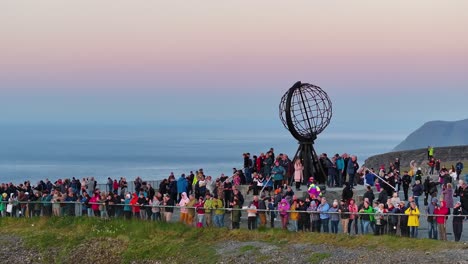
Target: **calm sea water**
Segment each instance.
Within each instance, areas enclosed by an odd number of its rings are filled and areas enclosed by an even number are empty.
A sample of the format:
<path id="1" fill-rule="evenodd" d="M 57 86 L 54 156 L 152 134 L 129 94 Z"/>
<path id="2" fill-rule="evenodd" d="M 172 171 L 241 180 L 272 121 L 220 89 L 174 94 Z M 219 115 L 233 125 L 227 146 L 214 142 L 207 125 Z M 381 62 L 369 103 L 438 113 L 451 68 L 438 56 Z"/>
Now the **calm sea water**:
<path id="1" fill-rule="evenodd" d="M 241 168 L 243 164 L 242 153 L 249 152 L 253 155 L 265 152 L 271 147 L 275 147 L 275 153 L 285 153 L 293 157 L 298 145 L 288 132 L 280 127 L 273 129 L 253 131 L 245 131 L 241 129 L 206 127 L 137 127 L 100 126 L 2 126 L 0 132 L 0 182 L 21 182 L 27 179 L 33 183 L 46 178 L 52 179 L 93 176 L 103 183 L 109 177 L 115 178 L 125 176 L 129 181 L 137 176 L 150 180 L 165 179 L 172 171 L 177 175 L 201 168 L 209 175 L 217 176 L 223 173 L 230 174 L 233 167 Z M 347 152 L 357 154 L 361 163 L 370 155 L 389 151 L 401 141 L 401 137 L 367 135 L 360 133 L 343 134 L 329 132 L 319 136 L 316 145 L 317 153 L 327 152 L 331 154 Z"/>

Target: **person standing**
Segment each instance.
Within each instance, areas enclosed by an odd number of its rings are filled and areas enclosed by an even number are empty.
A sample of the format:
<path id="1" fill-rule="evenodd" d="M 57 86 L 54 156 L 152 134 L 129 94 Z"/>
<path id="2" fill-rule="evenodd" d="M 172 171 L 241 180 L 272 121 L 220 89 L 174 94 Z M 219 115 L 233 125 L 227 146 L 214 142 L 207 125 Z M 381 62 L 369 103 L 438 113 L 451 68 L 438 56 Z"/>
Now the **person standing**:
<path id="1" fill-rule="evenodd" d="M 434 147 L 432 146 L 428 146 L 428 160 L 430 160 L 433 156 L 434 158 Z"/>
<path id="2" fill-rule="evenodd" d="M 354 154 L 348 161 L 347 172 L 349 176 L 349 181 L 351 188 L 356 185 L 355 180 L 355 175 L 357 171 L 359 168 L 359 166 L 357 162 L 357 158 Z"/>
<path id="3" fill-rule="evenodd" d="M 290 210 L 290 206 L 286 199 L 283 198 L 279 204 L 278 205 L 278 209 L 281 219 L 282 225 L 282 229 L 286 230 L 287 228 L 289 212 L 288 211 Z"/>
<path id="4" fill-rule="evenodd" d="M 411 183 L 411 178 L 408 173 L 408 171 L 404 171 L 404 174 L 402 178 L 402 183 L 403 187 L 404 197 L 405 201 L 408 201 L 408 193 L 409 187 Z"/>
<path id="5" fill-rule="evenodd" d="M 330 207 L 325 197 L 322 197 L 321 203 L 318 207 L 316 211 L 320 213 L 320 220 L 322 229 L 324 233 L 329 233 L 329 219 L 330 217 L 328 213 Z"/>
<path id="6" fill-rule="evenodd" d="M 274 223 L 276 215 L 275 210 L 275 204 L 274 199 L 272 196 L 269 200 L 268 198 L 268 205 L 267 203 L 269 213 L 270 221 L 270 227 L 273 228 L 274 228 Z"/>
<path id="7" fill-rule="evenodd" d="M 248 208 L 247 207 L 248 221 L 248 229 L 251 230 L 255 230 L 257 227 L 257 220 L 256 222 L 257 214 L 257 208 L 253 202 L 252 202 Z M 255 200 L 255 197 L 254 198 Z"/>
<path id="8" fill-rule="evenodd" d="M 385 207 L 384 209 L 384 204 L 380 203 L 375 210 L 375 216 L 374 214 L 375 222 L 375 228 L 374 233 L 376 236 L 383 235 L 384 233 L 385 226 L 387 221 L 385 219 L 385 213 L 387 213 Z"/>
<path id="9" fill-rule="evenodd" d="M 340 220 L 340 217 L 338 204 L 338 200 L 334 200 L 334 201 L 328 212 L 332 213 L 330 215 L 331 231 L 333 234 L 337 234 L 338 232 L 338 228 Z"/>
<path id="10" fill-rule="evenodd" d="M 285 172 L 283 166 L 282 168 L 277 160 L 275 163 L 275 165 L 271 170 L 272 175 L 273 173 L 274 184 L 274 188 L 275 190 L 282 186 L 282 182 L 284 178 L 284 174 Z"/>
<path id="11" fill-rule="evenodd" d="M 164 218 L 166 222 L 170 222 L 171 221 L 175 203 L 174 199 L 172 199 L 172 197 L 168 195 L 165 195 L 163 200 L 164 210 Z"/>
<path id="12" fill-rule="evenodd" d="M 437 204 L 434 210 L 434 214 L 438 216 L 435 216 L 438 228 L 438 232 L 441 240 L 445 241 L 447 240 L 446 227 L 446 217 L 448 214 L 448 209 L 446 206 L 446 202 L 442 200 L 439 207 Z"/>
<path id="13" fill-rule="evenodd" d="M 437 175 L 440 173 L 441 167 L 441 160 L 439 159 L 438 158 L 435 162 L 435 170 L 437 171 L 435 171 Z"/>
<path id="14" fill-rule="evenodd" d="M 203 204 L 205 215 L 205 222 L 207 227 L 211 227 L 213 224 L 213 218 L 212 214 L 213 202 L 212 197 L 210 193 L 206 193 L 206 198 Z"/>
<path id="15" fill-rule="evenodd" d="M 224 220 L 225 210 L 223 206 L 223 201 L 215 196 L 212 200 L 212 207 L 214 210 L 214 221 L 216 226 L 222 228 L 220 227 L 224 227 Z"/>
<path id="16" fill-rule="evenodd" d="M 226 179 L 222 185 L 223 187 L 224 193 L 224 206 L 225 208 L 229 208 L 230 206 L 230 202 L 233 196 L 233 185 L 230 179 L 228 179 L 230 178 Z M 219 197 L 218 197 L 222 204 L 223 204 L 223 200 Z"/>
<path id="17" fill-rule="evenodd" d="M 464 167 L 463 163 L 459 160 L 456 164 L 455 168 L 456 170 L 457 178 L 457 182 L 460 178 L 460 176 L 462 172 Z"/>
<path id="18" fill-rule="evenodd" d="M 258 200 L 258 205 L 257 209 L 259 210 L 257 213 L 258 219 L 259 217 L 260 225 L 261 227 L 265 227 L 267 223 L 266 213 L 267 209 L 267 206 L 265 200 L 266 199 L 264 195 L 263 196 L 262 194 L 261 199 Z"/>
<path id="19" fill-rule="evenodd" d="M 453 229 L 455 240 L 456 242 L 460 241 L 461 236 L 463 229 L 463 222 L 465 217 L 461 215 L 463 215 L 463 210 L 461 206 L 461 202 L 457 202 L 454 207 L 453 214 Z"/>
<path id="20" fill-rule="evenodd" d="M 272 168 L 274 163 L 274 159 L 271 152 L 267 152 L 266 156 L 263 160 L 263 175 L 266 176 L 270 175 L 271 173 Z"/>
<path id="21" fill-rule="evenodd" d="M 304 168 L 300 159 L 301 158 L 297 158 L 294 164 L 295 173 L 294 171 L 294 178 L 296 189 L 296 191 L 301 191 L 300 187 L 302 182 L 303 182 L 303 170 Z"/>
<path id="22" fill-rule="evenodd" d="M 428 165 L 430 168 L 429 174 L 432 175 L 434 174 L 435 160 L 434 158 L 431 158 L 428 163 Z"/>
<path id="23" fill-rule="evenodd" d="M 339 181 L 338 180 L 338 172 L 336 164 L 336 157 L 332 157 L 332 159 L 331 160 L 327 158 L 327 165 L 329 166 L 327 172 L 328 170 L 328 176 L 332 178 L 331 182 L 332 186 L 330 187 L 339 187 L 340 185 Z"/>
<path id="24" fill-rule="evenodd" d="M 241 209 L 240 207 L 237 199 L 234 199 L 232 203 L 231 202 L 232 210 L 231 216 L 232 218 L 232 229 L 239 229 L 240 227 L 241 213 Z"/>
<path id="25" fill-rule="evenodd" d="M 181 223 L 187 223 L 188 211 L 187 205 L 189 204 L 190 200 L 186 193 L 184 191 L 181 195 L 181 198 L 178 204 L 176 205 L 180 207 L 180 219 L 179 219 Z"/>
<path id="26" fill-rule="evenodd" d="M 181 175 L 177 181 L 177 185 L 176 183 L 177 188 L 178 200 L 179 202 L 182 198 L 182 194 L 184 193 L 187 194 L 188 188 L 188 183 L 186 177 L 185 179 L 185 174 L 181 174 Z M 184 197 L 187 198 L 189 197 Z"/>
<path id="27" fill-rule="evenodd" d="M 362 230 L 362 234 L 367 234 L 368 232 L 369 227 L 371 223 L 374 219 L 373 214 L 374 216 L 374 210 L 370 205 L 368 200 L 365 200 L 363 206 L 359 211 L 362 215 L 361 214 Z"/>
<path id="28" fill-rule="evenodd" d="M 307 208 L 308 206 L 305 201 L 301 199 L 300 201 L 299 199 L 299 206 L 297 210 L 301 213 L 299 213 L 298 227 L 299 231 L 309 231 L 310 233 L 310 215 L 308 211 L 307 213 Z M 310 200 L 307 202 L 310 203 Z"/>
<path id="29" fill-rule="evenodd" d="M 336 167 L 337 171 L 337 181 L 340 188 L 343 186 L 344 181 L 342 176 L 344 171 L 345 166 L 344 164 L 344 160 L 343 158 L 338 155 L 340 154 L 335 154 Z"/>
<path id="30" fill-rule="evenodd" d="M 395 158 L 394 166 L 397 171 L 400 171 L 400 159 L 399 158 Z"/>
<path id="31" fill-rule="evenodd" d="M 197 216 L 197 220 L 196 227 L 198 228 L 202 228 L 203 226 L 205 215 L 204 201 L 203 197 L 199 197 L 197 202 L 194 205 L 196 212 Z"/>
<path id="32" fill-rule="evenodd" d="M 427 219 L 429 227 L 429 231 L 428 235 L 429 239 L 433 239 L 437 240 L 438 238 L 438 231 L 436 217 L 433 216 L 438 205 L 438 199 L 436 198 L 432 198 L 432 200 L 430 204 L 426 207 L 426 213 L 428 214 Z"/>
<path id="33" fill-rule="evenodd" d="M 418 235 L 419 219 L 420 212 L 415 202 L 411 202 L 410 205 L 410 206 L 407 210 L 406 208 L 405 214 L 408 215 L 408 224 L 407 224 L 410 230 L 410 237 L 413 238 L 417 238 Z"/>
<path id="34" fill-rule="evenodd" d="M 251 158 L 250 157 L 250 153 L 245 153 L 243 154 L 244 164 L 244 172 L 246 179 L 246 183 L 249 184 L 252 182 L 252 177 L 253 163 Z"/>
<path id="35" fill-rule="evenodd" d="M 358 218 L 358 208 L 356 204 L 355 203 L 354 199 L 351 199 L 349 202 L 348 208 L 349 212 L 349 220 L 347 229 L 348 233 L 348 235 L 350 235 L 353 228 L 354 225 L 355 235 L 359 234 L 358 233 L 358 224 L 357 226 Z"/>
<path id="36" fill-rule="evenodd" d="M 422 195 L 423 191 L 423 187 L 420 182 L 419 180 L 416 180 L 415 184 L 412 189 L 414 199 L 417 206 L 419 207 L 419 197 Z"/>
<path id="37" fill-rule="evenodd" d="M 113 180 L 109 177 L 108 176 L 107 183 L 107 192 L 112 192 L 113 190 Z"/>
<path id="38" fill-rule="evenodd" d="M 298 227 L 299 213 L 297 212 L 299 207 L 297 199 L 294 199 L 290 207 L 290 213 L 289 218 L 291 226 L 291 227 L 290 231 L 297 232 L 299 231 Z"/>
<path id="39" fill-rule="evenodd" d="M 453 207 L 454 209 L 454 202 L 453 198 L 454 194 L 453 188 L 451 183 L 446 184 L 448 185 L 442 187 L 442 188 L 443 201 L 445 201 L 448 211 L 447 215 L 448 214 L 450 214 L 450 211 Z"/>
<path id="40" fill-rule="evenodd" d="M 293 165 L 291 161 L 288 156 L 289 155 L 283 154 L 281 156 L 280 164 L 283 168 L 285 172 L 283 181 L 283 185 L 290 185 L 291 183 L 291 176 L 294 170 Z"/>

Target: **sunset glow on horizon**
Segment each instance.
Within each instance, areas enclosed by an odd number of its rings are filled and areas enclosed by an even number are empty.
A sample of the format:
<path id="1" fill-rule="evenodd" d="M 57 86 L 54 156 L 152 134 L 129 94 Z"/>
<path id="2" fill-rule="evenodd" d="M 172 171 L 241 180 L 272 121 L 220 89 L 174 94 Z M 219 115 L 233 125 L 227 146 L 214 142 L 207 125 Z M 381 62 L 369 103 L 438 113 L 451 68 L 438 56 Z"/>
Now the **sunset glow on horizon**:
<path id="1" fill-rule="evenodd" d="M 332 95 L 349 94 L 354 90 L 372 92 L 392 89 L 397 92 L 412 91 L 415 95 L 428 90 L 468 94 L 468 26 L 468 1 L 327 1 L 323 2 L 311 1 L 169 1 L 62 1 L 58 0 L 30 1 L 16 0 L 2 3 L 0 10 L 1 47 L 0 52 L 0 91 L 5 94 L 23 94 L 27 92 L 41 94 L 68 93 L 90 96 L 112 92 L 125 97 L 141 91 L 143 99 L 150 92 L 176 95 L 181 91 L 198 90 L 219 93 L 233 93 L 237 91 L 273 91 L 279 95 L 297 80 L 311 81 L 326 88 Z"/>

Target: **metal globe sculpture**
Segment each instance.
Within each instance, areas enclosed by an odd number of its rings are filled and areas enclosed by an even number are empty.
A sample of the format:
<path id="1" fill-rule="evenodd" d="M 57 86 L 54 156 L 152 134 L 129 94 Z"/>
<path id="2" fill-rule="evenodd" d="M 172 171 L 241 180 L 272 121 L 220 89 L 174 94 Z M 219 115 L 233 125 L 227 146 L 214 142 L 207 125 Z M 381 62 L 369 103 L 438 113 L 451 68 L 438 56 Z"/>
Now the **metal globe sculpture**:
<path id="1" fill-rule="evenodd" d="M 279 106 L 280 118 L 283 124 L 299 142 L 299 148 L 293 160 L 301 159 L 304 169 L 304 181 L 308 181 L 309 177 L 313 177 L 318 183 L 325 183 L 326 176 L 313 146 L 314 141 L 317 137 L 329 124 L 332 116 L 332 104 L 326 92 L 319 87 L 312 84 L 297 82 L 286 92 L 282 98 Z"/>

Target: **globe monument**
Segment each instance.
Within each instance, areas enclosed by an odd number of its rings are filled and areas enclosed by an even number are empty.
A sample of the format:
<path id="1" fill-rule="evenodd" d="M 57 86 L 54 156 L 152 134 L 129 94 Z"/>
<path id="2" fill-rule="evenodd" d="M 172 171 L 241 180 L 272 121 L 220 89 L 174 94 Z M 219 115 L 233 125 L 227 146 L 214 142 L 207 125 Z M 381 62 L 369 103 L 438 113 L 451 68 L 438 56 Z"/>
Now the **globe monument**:
<path id="1" fill-rule="evenodd" d="M 299 146 L 293 160 L 301 159 L 304 169 L 303 173 L 304 177 L 304 182 L 307 182 L 310 177 L 314 177 L 317 182 L 322 184 L 326 182 L 326 176 L 323 168 L 320 162 L 314 147 L 314 142 L 319 134 L 324 131 L 330 122 L 332 115 L 332 104 L 326 92 L 319 87 L 308 83 L 302 83 L 298 81 L 283 95 L 279 107 L 280 118 L 285 128 L 289 130 L 293 137 L 298 140 Z"/>

